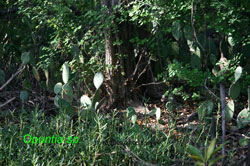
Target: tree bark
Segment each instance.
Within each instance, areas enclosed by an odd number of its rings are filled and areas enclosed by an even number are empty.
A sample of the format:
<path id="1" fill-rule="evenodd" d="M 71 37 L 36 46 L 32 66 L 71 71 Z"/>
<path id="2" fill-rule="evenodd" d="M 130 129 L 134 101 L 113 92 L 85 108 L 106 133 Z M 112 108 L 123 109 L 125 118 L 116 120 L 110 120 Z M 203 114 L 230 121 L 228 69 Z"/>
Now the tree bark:
<path id="1" fill-rule="evenodd" d="M 113 108 L 127 105 L 126 104 L 128 99 L 130 99 L 132 95 L 131 96 L 132 91 L 131 91 L 133 84 L 129 78 L 131 76 L 133 69 L 133 54 L 129 51 L 133 50 L 129 42 L 130 38 L 129 29 L 130 28 L 129 21 L 125 21 L 122 23 L 116 23 L 115 20 L 111 20 L 116 29 L 116 33 L 112 31 L 111 27 L 107 28 L 104 32 L 105 40 L 105 67 L 106 65 L 105 77 L 106 89 L 108 97 L 107 108 Z M 112 15 L 119 17 L 119 13 L 113 10 L 114 5 L 120 4 L 119 0 L 115 0 L 111 1 L 107 0 L 102 0 L 101 2 L 103 7 L 107 7 L 106 16 L 108 17 Z M 121 45 L 114 45 L 115 40 L 123 41 Z"/>

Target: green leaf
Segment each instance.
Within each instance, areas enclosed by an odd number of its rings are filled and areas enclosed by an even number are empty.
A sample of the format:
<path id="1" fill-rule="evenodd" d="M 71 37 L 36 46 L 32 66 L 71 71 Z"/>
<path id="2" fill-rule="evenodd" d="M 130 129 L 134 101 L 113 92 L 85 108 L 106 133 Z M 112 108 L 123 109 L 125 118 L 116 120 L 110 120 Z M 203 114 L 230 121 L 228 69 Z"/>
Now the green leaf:
<path id="1" fill-rule="evenodd" d="M 217 58 L 215 54 L 211 54 L 209 58 L 210 62 L 214 65 L 216 64 L 217 60 Z"/>
<path id="2" fill-rule="evenodd" d="M 59 94 L 57 93 L 61 92 L 62 88 L 62 83 L 58 82 L 54 87 L 54 93 Z"/>
<path id="3" fill-rule="evenodd" d="M 68 101 L 61 98 L 59 98 L 58 103 L 60 109 L 64 111 L 64 112 L 70 116 L 72 116 L 74 114 L 74 110 L 71 103 L 68 102 Z"/>
<path id="4" fill-rule="evenodd" d="M 174 22 L 173 21 L 172 28 L 172 34 L 176 40 L 179 40 L 182 36 L 181 25 L 179 20 Z"/>
<path id="5" fill-rule="evenodd" d="M 230 121 L 233 117 L 234 111 L 235 110 L 234 105 L 234 101 L 231 99 L 230 98 L 226 106 L 226 112 L 225 113 L 226 117 L 226 121 Z"/>
<path id="6" fill-rule="evenodd" d="M 236 100 L 240 93 L 240 83 L 238 82 L 236 82 L 232 84 L 231 85 L 229 89 L 229 96 L 234 100 Z"/>
<path id="7" fill-rule="evenodd" d="M 229 43 L 232 48 L 235 44 L 234 40 L 232 36 L 229 36 L 228 39 L 228 43 Z"/>
<path id="8" fill-rule="evenodd" d="M 205 34 L 201 32 L 197 34 L 197 36 L 198 40 L 203 47 L 207 47 L 206 46 L 209 42 L 207 37 L 203 35 Z M 199 47 L 200 49 L 200 46 Z"/>
<path id="9" fill-rule="evenodd" d="M 84 109 L 90 108 L 92 104 L 92 102 L 90 98 L 88 96 L 84 95 L 80 98 L 80 102 L 81 106 L 83 106 Z"/>
<path id="10" fill-rule="evenodd" d="M 174 104 L 171 102 L 167 102 L 165 106 L 168 111 L 172 112 L 174 109 Z"/>
<path id="11" fill-rule="evenodd" d="M 197 166 L 204 166 L 206 165 L 202 162 L 199 161 L 194 164 Z"/>
<path id="12" fill-rule="evenodd" d="M 66 84 L 62 86 L 62 98 L 69 102 L 72 102 L 73 98 L 73 90 L 71 86 L 67 84 Z"/>
<path id="13" fill-rule="evenodd" d="M 71 48 L 71 55 L 75 57 L 78 57 L 80 53 L 80 51 L 77 45 L 73 45 Z"/>
<path id="14" fill-rule="evenodd" d="M 238 81 L 241 76 L 242 72 L 242 67 L 240 66 L 238 66 L 235 71 L 235 75 L 234 73 L 235 78 L 235 82 Z"/>
<path id="15" fill-rule="evenodd" d="M 33 65 L 32 70 L 33 74 L 35 78 L 39 83 L 40 80 L 40 76 L 38 71 Z"/>
<path id="16" fill-rule="evenodd" d="M 161 116 L 161 109 L 157 107 L 156 110 L 156 120 L 159 121 Z"/>
<path id="17" fill-rule="evenodd" d="M 127 117 L 131 117 L 131 116 L 136 114 L 136 112 L 134 108 L 133 107 L 129 107 L 126 109 L 127 113 Z"/>
<path id="18" fill-rule="evenodd" d="M 94 82 L 94 87 L 95 85 L 96 89 L 99 89 L 102 84 L 104 80 L 103 74 L 99 72 L 95 74 L 93 82 Z"/>
<path id="19" fill-rule="evenodd" d="M 242 128 L 246 126 L 250 123 L 250 110 L 246 108 L 247 109 L 243 109 L 238 115 L 237 118 L 237 122 L 238 128 Z"/>
<path id="20" fill-rule="evenodd" d="M 20 96 L 20 100 L 21 98 L 22 102 L 24 102 L 28 100 L 28 92 L 26 91 L 21 91 Z"/>
<path id="21" fill-rule="evenodd" d="M 156 109 L 155 108 L 151 110 L 148 115 L 150 116 L 154 116 L 156 113 Z"/>
<path id="22" fill-rule="evenodd" d="M 135 124 L 137 119 L 137 116 L 136 115 L 132 115 L 131 120 L 133 124 Z"/>
<path id="23" fill-rule="evenodd" d="M 239 140 L 239 144 L 242 146 L 247 146 L 248 144 L 248 139 L 244 137 L 245 138 L 242 138 Z"/>
<path id="24" fill-rule="evenodd" d="M 192 54 L 191 57 L 190 61 L 191 59 L 191 67 L 194 68 L 201 69 L 201 61 L 200 57 L 196 54 Z"/>
<path id="25" fill-rule="evenodd" d="M 207 156 L 205 156 L 206 160 L 206 161 L 210 160 L 210 159 L 212 156 L 215 146 L 216 142 L 216 138 L 214 138 L 211 142 L 207 150 Z"/>
<path id="26" fill-rule="evenodd" d="M 48 79 L 49 81 L 49 73 L 48 69 L 44 69 L 44 73 L 47 81 Z"/>
<path id="27" fill-rule="evenodd" d="M 213 156 L 219 151 L 223 148 L 222 147 L 228 143 L 228 141 L 224 142 L 226 143 L 220 145 L 220 146 L 215 149 L 211 155 L 212 156 Z"/>
<path id="28" fill-rule="evenodd" d="M 189 25 L 185 25 L 184 30 L 184 35 L 186 39 L 192 41 L 193 39 L 193 30 L 191 26 Z"/>
<path id="29" fill-rule="evenodd" d="M 171 54 L 173 54 L 177 59 L 177 57 L 179 54 L 179 48 L 180 50 L 178 43 L 176 42 L 172 42 L 171 45 Z"/>
<path id="30" fill-rule="evenodd" d="M 200 151 L 199 152 L 199 148 L 198 150 L 197 148 L 193 146 L 188 144 L 188 149 L 187 150 L 191 155 L 199 157 L 196 159 L 199 159 L 199 161 L 203 161 L 204 160 L 202 155 Z"/>
<path id="31" fill-rule="evenodd" d="M 200 120 L 202 120 L 207 116 L 209 116 L 212 112 L 214 105 L 212 100 L 209 100 L 205 101 L 199 106 L 198 111 L 198 116 Z"/>
<path id="32" fill-rule="evenodd" d="M 201 49 L 198 47 L 196 47 L 194 54 L 198 56 L 199 60 L 201 57 Z"/>
<path id="33" fill-rule="evenodd" d="M 216 53 L 216 46 L 214 40 L 215 39 L 208 38 L 208 43 L 209 53 L 210 55 L 214 55 L 215 56 L 213 60 L 211 61 L 211 58 L 210 60 L 212 64 L 215 65 L 217 61 L 218 61 L 216 55 L 215 57 Z"/>
<path id="34" fill-rule="evenodd" d="M 64 83 L 67 84 L 67 83 L 69 79 L 69 68 L 67 63 L 64 63 L 63 65 L 62 78 Z"/>
<path id="35" fill-rule="evenodd" d="M 54 105 L 59 108 L 59 102 L 58 104 L 59 98 L 59 96 L 57 94 L 54 99 Z"/>
<path id="36" fill-rule="evenodd" d="M 203 159 L 198 156 L 194 155 L 189 155 L 190 158 L 194 159 L 194 160 L 199 162 L 203 162 Z"/>
<path id="37" fill-rule="evenodd" d="M 212 166 L 212 165 L 226 156 L 223 155 L 221 155 L 219 156 L 213 160 L 209 162 L 208 166 Z"/>
<path id="38" fill-rule="evenodd" d="M 21 60 L 23 64 L 24 65 L 28 64 L 30 60 L 30 53 L 28 52 L 24 52 L 23 54 L 22 52 L 21 59 Z"/>
<path id="39" fill-rule="evenodd" d="M 217 67 L 214 67 L 212 70 L 213 75 L 216 77 L 218 77 L 220 73 Z"/>

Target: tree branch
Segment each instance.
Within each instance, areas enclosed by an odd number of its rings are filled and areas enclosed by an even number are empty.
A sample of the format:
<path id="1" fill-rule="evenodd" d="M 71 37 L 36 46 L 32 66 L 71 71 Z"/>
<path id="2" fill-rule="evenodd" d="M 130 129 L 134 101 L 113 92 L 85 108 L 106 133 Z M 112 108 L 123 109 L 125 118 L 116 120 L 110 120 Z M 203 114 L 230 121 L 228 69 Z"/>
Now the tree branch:
<path id="1" fill-rule="evenodd" d="M 4 107 L 6 105 L 14 100 L 15 100 L 16 97 L 14 97 L 8 100 L 4 103 L 0 105 L 0 108 Z"/>
<path id="2" fill-rule="evenodd" d="M 142 87 L 143 86 L 147 86 L 160 84 L 164 84 L 164 82 L 162 81 L 160 82 L 154 82 L 143 84 L 140 85 L 136 87 L 136 89 Z"/>
<path id="3" fill-rule="evenodd" d="M 3 84 L 0 88 L 0 92 L 13 80 L 16 76 L 24 70 L 24 68 L 23 64 L 19 67 L 18 71 L 9 78 L 6 83 Z"/>
<path id="4" fill-rule="evenodd" d="M 205 88 L 209 93 L 210 94 L 215 97 L 219 102 L 220 100 L 220 98 L 209 89 L 206 84 L 208 77 L 205 79 L 204 86 Z"/>

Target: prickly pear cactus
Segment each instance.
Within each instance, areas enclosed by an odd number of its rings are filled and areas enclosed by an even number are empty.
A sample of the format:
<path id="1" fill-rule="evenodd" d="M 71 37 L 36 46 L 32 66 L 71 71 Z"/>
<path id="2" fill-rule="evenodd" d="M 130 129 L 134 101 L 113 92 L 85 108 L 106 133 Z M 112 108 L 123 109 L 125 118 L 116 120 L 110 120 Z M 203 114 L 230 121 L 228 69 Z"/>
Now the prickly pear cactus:
<path id="1" fill-rule="evenodd" d="M 22 102 L 23 103 L 28 100 L 28 96 L 29 96 L 28 92 L 24 90 L 25 91 L 21 91 L 20 96 L 20 98 Z"/>
<path id="2" fill-rule="evenodd" d="M 192 68 L 196 68 L 200 69 L 201 67 L 201 60 L 199 54 L 199 53 L 195 54 L 192 54 L 191 57 L 191 66 Z"/>
<path id="3" fill-rule="evenodd" d="M 54 103 L 58 108 L 60 104 L 59 103 L 60 99 L 64 99 L 64 101 L 68 101 L 66 102 L 71 103 L 73 100 L 73 90 L 71 86 L 69 85 L 68 80 L 69 82 L 69 77 L 70 73 L 69 68 L 67 63 L 65 63 L 63 64 L 63 68 L 62 75 L 63 83 L 59 82 L 54 86 L 54 92 L 56 95 L 56 97 L 54 99 Z"/>
<path id="4" fill-rule="evenodd" d="M 83 107 L 85 109 L 92 110 L 96 110 L 98 107 L 99 103 L 98 103 L 100 95 L 100 93 L 99 89 L 103 83 L 104 79 L 104 78 L 103 74 L 99 72 L 100 73 L 96 73 L 93 80 L 94 85 L 96 89 L 96 91 L 92 101 L 91 100 L 88 96 L 84 95 L 81 97 L 80 101 L 81 107 Z"/>
<path id="5" fill-rule="evenodd" d="M 179 40 L 182 36 L 181 24 L 179 20 L 174 22 L 173 21 L 172 28 L 172 34 L 176 40 Z"/>
<path id="6" fill-rule="evenodd" d="M 204 120 L 204 118 L 211 115 L 214 105 L 213 101 L 211 100 L 206 100 L 208 101 L 204 101 L 203 104 L 202 102 L 198 109 L 198 116 L 200 120 Z"/>
<path id="7" fill-rule="evenodd" d="M 241 76 L 242 72 L 242 67 L 238 66 L 235 71 L 235 82 L 238 81 Z"/>
<path id="8" fill-rule="evenodd" d="M 58 82 L 54 87 L 54 93 L 59 94 L 61 92 L 62 88 L 62 86 L 63 86 L 61 82 Z"/>
<path id="9" fill-rule="evenodd" d="M 94 85 L 96 89 L 99 89 L 102 84 L 103 84 L 104 78 L 102 74 L 102 73 L 99 72 L 95 74 L 93 82 L 94 82 Z"/>
<path id="10" fill-rule="evenodd" d="M 74 94 L 73 93 L 73 89 L 70 85 L 69 83 L 69 79 L 70 73 L 69 68 L 67 63 L 65 63 L 64 65 L 63 63 L 63 68 L 62 75 L 63 83 L 59 82 L 54 86 L 54 92 L 56 95 L 54 99 L 54 104 L 59 108 L 64 107 L 65 103 L 67 107 L 69 104 L 72 108 L 72 104 Z M 93 80 L 94 85 L 96 89 L 96 90 L 95 94 L 92 101 L 87 95 L 83 95 L 80 99 L 80 106 L 81 112 L 85 110 L 91 111 L 96 110 L 101 103 L 98 103 L 100 94 L 100 92 L 99 90 L 102 84 L 103 84 L 104 78 L 102 74 L 103 73 L 96 73 Z"/>
<path id="11" fill-rule="evenodd" d="M 241 76 L 242 72 L 242 67 L 240 66 L 238 66 L 235 71 L 234 78 L 235 76 L 235 79 L 233 83 L 231 85 L 229 89 L 229 96 L 234 100 L 236 100 L 240 93 L 240 85 L 238 81 Z"/>
<path id="12" fill-rule="evenodd" d="M 73 91 L 72 87 L 68 84 L 64 84 L 62 87 L 61 97 L 67 101 L 71 103 L 73 99 Z"/>
<path id="13" fill-rule="evenodd" d="M 91 99 L 87 96 L 85 95 L 83 95 L 80 99 L 80 105 L 85 109 L 87 109 L 91 107 L 92 103 Z"/>
<path id="14" fill-rule="evenodd" d="M 234 105 L 234 101 L 231 99 L 230 99 L 227 104 L 226 107 L 226 112 L 225 113 L 226 117 L 226 121 L 230 121 L 233 117 L 234 112 L 235 108 Z"/>
<path id="15" fill-rule="evenodd" d="M 67 63 L 64 63 L 63 65 L 62 78 L 64 83 L 67 84 L 67 83 L 69 79 L 69 68 Z"/>
<path id="16" fill-rule="evenodd" d="M 250 111 L 247 107 L 246 109 L 244 109 L 238 114 L 237 121 L 238 128 L 242 128 L 246 126 L 250 123 Z"/>
<path id="17" fill-rule="evenodd" d="M 243 109 L 238 115 L 237 120 L 237 122 L 238 128 L 242 128 L 246 126 L 250 123 L 250 85 L 248 88 L 248 108 Z"/>
<path id="18" fill-rule="evenodd" d="M 238 97 L 240 93 L 240 83 L 238 82 L 236 82 L 232 84 L 231 85 L 229 89 L 229 96 L 234 100 L 236 100 Z"/>

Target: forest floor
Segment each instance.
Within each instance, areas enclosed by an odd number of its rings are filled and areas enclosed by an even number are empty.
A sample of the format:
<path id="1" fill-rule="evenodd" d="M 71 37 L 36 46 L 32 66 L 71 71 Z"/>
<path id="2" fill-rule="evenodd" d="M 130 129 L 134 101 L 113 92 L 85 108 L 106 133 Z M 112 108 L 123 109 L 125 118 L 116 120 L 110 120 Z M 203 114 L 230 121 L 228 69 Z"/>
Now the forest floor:
<path id="1" fill-rule="evenodd" d="M 188 143 L 198 145 L 202 149 L 204 148 L 204 144 L 200 144 L 210 140 L 210 122 L 200 122 L 197 113 L 198 103 L 196 102 L 185 101 L 177 102 L 172 105 L 171 110 L 166 110 L 166 103 L 158 101 L 153 101 L 151 102 L 142 104 L 134 103 L 130 105 L 136 112 L 137 117 L 136 124 L 142 129 L 150 129 L 154 133 L 160 132 L 168 136 L 171 132 L 171 138 L 176 142 L 176 146 L 180 140 L 181 144 Z M 5 106 L 1 111 L 1 118 L 0 120 L 1 126 L 7 125 L 6 122 L 16 123 L 20 123 L 20 119 L 18 117 L 23 109 L 24 108 L 29 114 L 30 110 L 34 110 L 37 104 L 39 108 L 43 112 L 45 116 L 56 116 L 57 112 L 55 110 L 57 109 L 54 104 L 53 99 L 51 96 L 42 92 L 32 92 L 28 101 L 23 104 L 17 99 Z M 239 130 L 231 128 L 236 125 L 235 117 L 231 122 L 226 124 L 226 139 L 228 142 L 226 146 L 227 160 L 228 165 L 242 165 L 247 155 L 247 142 L 248 144 L 246 133 L 249 133 L 250 126 L 244 128 Z M 10 99 L 14 96 L 19 96 L 19 92 L 17 91 L 13 92 L 4 92 L 0 93 L 0 102 Z M 217 145 L 221 145 L 221 119 L 216 119 L 216 127 Z M 113 110 L 115 113 L 115 118 L 119 118 L 121 122 L 126 119 L 126 110 Z M 161 108 L 161 117 L 159 121 L 156 120 L 156 115 L 151 111 L 156 109 L 154 108 Z M 106 117 L 113 112 L 101 111 L 99 113 Z M 215 112 L 213 117 L 220 117 L 219 112 Z M 237 109 L 244 107 L 245 103 L 242 103 L 242 105 L 237 107 Z M 184 140 L 189 136 L 189 140 Z M 178 165 L 176 161 L 174 165 Z M 133 158 L 134 155 L 129 155 Z M 7 117 L 10 120 L 6 120 Z"/>

